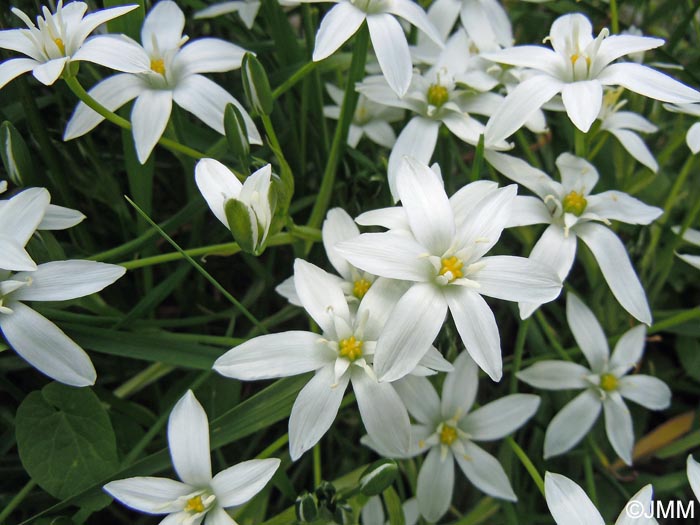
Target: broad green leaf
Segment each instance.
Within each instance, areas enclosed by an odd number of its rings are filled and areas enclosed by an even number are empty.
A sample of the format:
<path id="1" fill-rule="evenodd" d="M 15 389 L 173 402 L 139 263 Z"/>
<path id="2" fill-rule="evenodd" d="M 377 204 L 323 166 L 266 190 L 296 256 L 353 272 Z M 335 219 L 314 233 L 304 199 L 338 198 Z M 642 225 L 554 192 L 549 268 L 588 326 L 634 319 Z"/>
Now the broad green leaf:
<path id="1" fill-rule="evenodd" d="M 95 394 L 88 388 L 74 388 L 53 382 L 38 391 L 30 393 L 18 408 L 16 420 L 16 435 L 20 458 L 25 469 L 41 488 L 53 496 L 61 499 L 81 491 L 113 473 L 118 467 L 116 439 L 109 417 Z"/>

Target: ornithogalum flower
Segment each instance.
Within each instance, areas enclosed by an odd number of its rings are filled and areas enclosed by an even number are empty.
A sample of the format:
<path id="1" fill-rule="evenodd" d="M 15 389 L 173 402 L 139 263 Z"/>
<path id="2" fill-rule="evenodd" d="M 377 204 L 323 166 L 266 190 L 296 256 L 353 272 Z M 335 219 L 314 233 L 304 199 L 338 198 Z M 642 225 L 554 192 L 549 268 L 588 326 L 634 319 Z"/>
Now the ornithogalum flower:
<path id="1" fill-rule="evenodd" d="M 489 403 L 472 412 L 470 410 L 475 400 L 478 386 L 478 368 L 467 353 L 462 353 L 455 362 L 453 371 L 447 373 L 440 398 L 428 378 L 408 377 L 396 382 L 396 388 L 409 411 L 417 423 L 412 426 L 412 444 L 410 452 L 403 457 L 412 457 L 429 451 L 418 475 L 417 496 L 420 513 L 430 522 L 435 522 L 448 510 L 453 494 L 455 460 L 469 481 L 490 496 L 513 501 L 517 500 L 504 469 L 496 459 L 474 442 L 498 440 L 513 432 L 524 424 L 537 410 L 540 401 L 538 396 L 526 394 L 510 395 Z M 369 436 L 364 441 L 381 454 L 392 456 Z"/>
<path id="2" fill-rule="evenodd" d="M 182 34 L 185 22 L 184 14 L 176 4 L 169 0 L 162 0 L 153 7 L 146 17 L 141 32 L 142 46 L 125 36 L 98 36 L 86 43 L 80 53 L 111 68 L 129 72 L 110 77 L 100 82 L 88 92 L 91 96 L 110 111 L 114 111 L 130 101 L 136 99 L 131 114 L 134 141 L 139 161 L 145 163 L 158 140 L 162 135 L 169 120 L 173 102 L 192 113 L 217 132 L 224 134 L 224 110 L 229 103 L 235 104 L 245 119 L 250 143 L 261 144 L 261 139 L 252 120 L 240 103 L 222 87 L 205 77 L 201 73 L 225 72 L 240 68 L 245 50 L 234 44 L 215 38 L 201 38 L 188 43 L 188 37 Z M 81 102 L 68 122 L 63 140 L 70 140 L 85 134 L 101 123 L 104 118 Z"/>
<path id="3" fill-rule="evenodd" d="M 403 206 L 374 214 L 376 224 L 396 224 L 400 226 L 383 233 L 365 233 L 353 240 L 338 244 L 337 249 L 354 266 L 379 276 L 411 282 L 411 287 L 401 298 L 389 319 L 377 343 L 375 366 L 379 379 L 390 381 L 400 379 L 415 367 L 442 327 L 449 308 L 467 352 L 493 380 L 499 381 L 503 372 L 499 333 L 493 313 L 481 295 L 512 301 L 537 299 L 547 303 L 557 297 L 561 288 L 561 281 L 550 268 L 542 263 L 521 257 L 485 255 L 496 243 L 509 220 L 516 193 L 515 185 L 475 195 L 470 184 L 448 200 L 440 176 L 425 165 L 407 157 L 397 176 L 397 191 Z"/>
<path id="4" fill-rule="evenodd" d="M 698 230 L 688 228 L 683 232 L 682 239 L 692 245 L 700 247 L 700 231 Z M 700 270 L 700 255 L 682 254 L 676 254 L 682 260 Z M 674 226 L 672 229 L 677 236 L 681 233 L 681 226 Z"/>
<path id="5" fill-rule="evenodd" d="M 381 69 L 389 85 L 400 96 L 405 94 L 411 81 L 412 63 L 406 36 L 400 22 L 394 17 L 400 17 L 416 27 L 427 35 L 438 44 L 443 45 L 440 36 L 422 8 L 412 0 L 393 0 L 389 2 L 382 0 L 336 0 L 336 4 L 325 16 L 321 22 L 317 35 L 313 56 L 313 61 L 320 61 L 331 55 L 359 29 L 366 20 L 371 40 Z M 328 1 L 326 0 L 302 0 L 306 2 Z"/>
<path id="6" fill-rule="evenodd" d="M 271 184 L 272 178 L 271 165 L 267 164 L 252 174 L 242 184 L 235 174 L 224 165 L 215 159 L 202 159 L 197 164 L 195 170 L 195 182 L 214 215 L 227 227 L 231 230 L 235 238 L 243 250 L 256 254 L 264 247 L 272 220 L 276 198 Z"/>
<path id="7" fill-rule="evenodd" d="M 231 13 L 238 13 L 240 18 L 248 29 L 252 28 L 256 17 L 261 7 L 261 0 L 232 0 L 215 4 L 196 12 L 194 18 L 199 19 L 212 18 Z M 291 6 L 298 5 L 298 2 L 291 0 L 278 0 L 282 6 Z"/>
<path id="8" fill-rule="evenodd" d="M 600 178 L 595 167 L 584 159 L 566 153 L 559 156 L 556 163 L 561 175 L 562 183 L 555 181 L 542 171 L 531 166 L 521 159 L 490 151 L 486 155 L 491 165 L 506 176 L 534 192 L 540 199 L 531 197 L 519 198 L 518 213 L 513 216 L 520 219 L 520 225 L 545 223 L 549 225 L 533 248 L 530 258 L 543 262 L 555 269 L 559 277 L 564 280 L 572 267 L 576 253 L 578 237 L 586 244 L 593 254 L 613 294 L 626 311 L 645 324 L 651 324 L 652 318 L 644 290 L 631 263 L 625 247 L 619 238 L 608 226 L 612 219 L 630 224 L 649 224 L 663 213 L 660 208 L 649 206 L 637 199 L 617 190 L 606 191 L 596 195 L 590 193 Z M 520 314 L 524 318 L 529 316 L 540 306 L 533 301 L 529 300 L 520 304 Z"/>
<path id="9" fill-rule="evenodd" d="M 602 408 L 604 412 L 606 433 L 615 452 L 628 464 L 632 464 L 632 452 L 634 441 L 632 418 L 623 398 L 630 400 L 652 410 L 661 410 L 670 406 L 671 392 L 667 385 L 657 378 L 641 374 L 627 375 L 641 359 L 644 348 L 646 329 L 643 325 L 639 325 L 626 332 L 617 343 L 611 357 L 605 334 L 592 312 L 574 295 L 570 293 L 567 298 L 567 320 L 576 341 L 589 365 L 589 369 L 573 362 L 549 360 L 541 361 L 518 373 L 519 379 L 534 387 L 552 390 L 583 389 L 582 393 L 564 407 L 552 420 L 545 434 L 544 453 L 545 458 L 562 454 L 574 447 L 585 435 L 596 421 Z"/>
<path id="10" fill-rule="evenodd" d="M 581 487 L 571 480 L 563 475 L 547 472 L 545 476 L 545 496 L 548 507 L 557 525 L 605 525 L 606 522 Z M 645 486 L 631 498 L 616 520 L 615 525 L 658 525 L 657 520 L 653 517 L 653 488 L 650 484 Z"/>
<path id="11" fill-rule="evenodd" d="M 429 14 L 440 15 L 440 27 L 452 28 L 458 17 L 469 36 L 482 51 L 511 47 L 513 43 L 512 27 L 508 16 L 498 0 L 438 0 L 431 4 Z"/>
<path id="12" fill-rule="evenodd" d="M 83 45 L 87 37 L 98 27 L 106 22 L 136 9 L 137 5 L 122 6 L 98 11 L 85 15 L 88 5 L 84 2 L 76 1 L 63 5 L 63 1 L 59 0 L 55 12 L 51 13 L 47 7 L 43 7 L 42 16 L 37 16 L 36 26 L 27 15 L 18 8 L 13 8 L 12 12 L 26 24 L 27 28 L 0 31 L 0 47 L 24 54 L 28 58 L 17 58 L 8 60 L 0 64 L 0 88 L 21 74 L 31 71 L 36 79 L 46 85 L 52 85 L 59 77 L 70 60 L 91 60 L 87 57 L 79 58 L 75 56 Z"/>
<path id="13" fill-rule="evenodd" d="M 540 46 L 519 46 L 483 54 L 486 58 L 501 63 L 530 68 L 535 72 L 509 94 L 505 101 L 493 115 L 486 127 L 485 144 L 496 143 L 506 138 L 522 126 L 533 113 L 556 95 L 560 94 L 567 113 L 574 125 L 586 133 L 599 114 L 602 106 L 604 86 L 621 86 L 629 90 L 660 101 L 676 103 L 690 103 L 700 101 L 700 93 L 662 73 L 643 65 L 634 62 L 612 63 L 617 59 L 629 54 L 656 48 L 664 44 L 662 39 L 630 35 L 609 35 L 608 29 L 604 29 L 594 39 L 590 22 L 583 14 L 568 14 L 560 17 L 553 23 L 548 39 L 553 49 Z"/>
<path id="14" fill-rule="evenodd" d="M 95 369 L 86 353 L 57 326 L 24 303 L 28 301 L 64 301 L 86 296 L 98 292 L 124 275 L 126 269 L 116 265 L 80 260 L 50 262 L 38 265 L 34 271 L 12 273 L 8 271 L 0 271 L 0 330 L 8 344 L 24 359 L 41 372 L 58 381 L 73 386 L 85 386 L 94 384 L 96 377 Z"/>
<path id="15" fill-rule="evenodd" d="M 315 375 L 300 392 L 292 408 L 289 423 L 290 449 L 291 457 L 295 460 L 317 443 L 330 427 L 335 418 L 348 384 L 352 383 L 363 422 L 369 434 L 387 450 L 400 454 L 408 450 L 410 439 L 409 419 L 405 407 L 391 384 L 377 381 L 372 365 L 376 342 L 385 328 L 386 321 L 398 299 L 406 288 L 399 282 L 384 279 L 376 280 L 360 302 L 356 314 L 351 311 L 336 277 L 305 261 L 296 259 L 294 281 L 298 297 L 306 311 L 323 331 L 323 335 L 302 331 L 293 331 L 256 337 L 227 352 L 215 362 L 214 369 L 223 375 L 241 380 L 254 380 L 290 376 L 315 371 Z M 452 368 L 429 343 L 422 353 L 428 355 L 416 372 L 422 374 L 429 373 L 428 368 L 443 370 Z"/>
<path id="16" fill-rule="evenodd" d="M 281 460 L 275 458 L 245 461 L 224 470 L 212 477 L 208 417 L 192 391 L 188 391 L 177 403 L 171 413 L 168 424 L 168 441 L 172 463 L 180 481 L 157 477 L 136 477 L 110 482 L 103 487 L 105 491 L 127 506 L 144 513 L 167 516 L 161 523 L 172 525 L 223 525 L 237 525 L 225 509 L 246 503 L 263 489 L 278 469 Z"/>

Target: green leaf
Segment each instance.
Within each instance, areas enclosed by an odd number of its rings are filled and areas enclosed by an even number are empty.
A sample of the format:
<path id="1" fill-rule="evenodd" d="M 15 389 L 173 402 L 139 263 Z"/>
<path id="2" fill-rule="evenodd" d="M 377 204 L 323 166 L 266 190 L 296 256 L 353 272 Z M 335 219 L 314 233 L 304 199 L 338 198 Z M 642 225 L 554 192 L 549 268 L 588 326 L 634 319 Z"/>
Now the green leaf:
<path id="1" fill-rule="evenodd" d="M 390 487 L 383 492 L 383 497 L 389 518 L 390 525 L 405 525 L 405 517 L 400 498 L 392 486 Z"/>
<path id="2" fill-rule="evenodd" d="M 16 420 L 16 438 L 21 462 L 34 481 L 49 494 L 60 499 L 76 493 L 111 475 L 118 467 L 116 439 L 109 417 L 95 394 L 88 388 L 73 388 L 54 382 L 28 395 L 18 408 Z"/>
<path id="3" fill-rule="evenodd" d="M 700 343 L 697 339 L 690 337 L 678 337 L 676 346 L 676 350 L 680 361 L 684 369 L 688 375 L 697 381 L 700 381 Z"/>

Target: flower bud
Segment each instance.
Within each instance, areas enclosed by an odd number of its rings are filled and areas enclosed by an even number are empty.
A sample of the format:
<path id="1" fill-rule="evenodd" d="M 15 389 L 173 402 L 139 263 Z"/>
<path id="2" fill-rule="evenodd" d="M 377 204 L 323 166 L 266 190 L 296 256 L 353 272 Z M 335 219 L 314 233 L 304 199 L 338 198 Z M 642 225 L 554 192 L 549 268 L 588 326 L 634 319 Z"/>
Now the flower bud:
<path id="1" fill-rule="evenodd" d="M 24 186 L 32 183 L 31 179 L 34 172 L 32 160 L 29 150 L 23 138 L 15 127 L 8 121 L 4 121 L 0 127 L 0 156 L 6 172 L 13 183 L 19 186 Z"/>
<path id="2" fill-rule="evenodd" d="M 246 95 L 253 109 L 260 115 L 268 115 L 272 113 L 273 107 L 273 101 L 271 89 L 267 75 L 262 65 L 254 55 L 247 53 L 244 57 L 242 64 L 243 87 Z"/>
<path id="3" fill-rule="evenodd" d="M 336 524 L 343 525 L 351 525 L 355 523 L 353 510 L 351 506 L 347 504 L 343 504 L 337 506 L 334 513 L 334 520 Z"/>
<path id="4" fill-rule="evenodd" d="M 320 505 L 321 504 L 326 504 L 331 502 L 335 496 L 336 490 L 332 483 L 326 481 L 322 481 L 322 483 L 315 489 L 315 493 Z"/>
<path id="5" fill-rule="evenodd" d="M 371 464 L 365 471 L 360 479 L 359 484 L 360 491 L 366 496 L 370 497 L 380 494 L 395 481 L 398 473 L 398 465 L 394 460 L 388 459 L 382 459 Z"/>
<path id="6" fill-rule="evenodd" d="M 318 517 L 318 508 L 315 500 L 313 496 L 307 492 L 304 492 L 297 497 L 295 504 L 295 511 L 298 522 L 305 523 L 313 522 Z"/>
<path id="7" fill-rule="evenodd" d="M 247 167 L 250 149 L 246 124 L 241 111 L 233 103 L 229 103 L 225 108 L 224 117 L 224 128 L 227 141 L 232 152 L 242 165 Z"/>

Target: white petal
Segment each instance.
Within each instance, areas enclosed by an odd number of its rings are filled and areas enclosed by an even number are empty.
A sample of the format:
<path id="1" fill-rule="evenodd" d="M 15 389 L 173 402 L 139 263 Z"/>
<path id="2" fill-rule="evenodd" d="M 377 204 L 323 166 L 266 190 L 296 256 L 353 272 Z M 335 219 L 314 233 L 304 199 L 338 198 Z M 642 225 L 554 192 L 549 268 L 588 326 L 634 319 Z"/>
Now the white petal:
<path id="1" fill-rule="evenodd" d="M 540 399 L 537 395 L 525 394 L 512 394 L 489 403 L 469 414 L 465 418 L 459 425 L 475 441 L 490 441 L 502 438 L 512 433 L 523 425 L 534 415 L 540 404 Z"/>
<path id="2" fill-rule="evenodd" d="M 377 144 L 389 149 L 393 147 L 396 141 L 396 136 L 392 127 L 387 122 L 380 120 L 373 120 L 364 125 L 362 129 L 371 140 Z"/>
<path id="3" fill-rule="evenodd" d="M 130 74 L 118 74 L 102 81 L 95 85 L 89 92 L 92 97 L 108 110 L 115 111 L 122 106 L 139 95 L 145 88 L 143 82 L 138 76 Z M 67 125 L 62 140 L 67 141 L 81 136 L 95 128 L 104 118 L 81 102 L 76 108 Z"/>
<path id="4" fill-rule="evenodd" d="M 420 283 L 412 286 L 400 299 L 386 324 L 378 341 L 375 353 L 374 368 L 380 380 L 389 382 L 402 378 L 413 370 L 430 347 L 441 328 L 445 318 L 447 307 L 445 300 L 432 284 Z"/>
<path id="5" fill-rule="evenodd" d="M 2 249 L 0 252 L 0 269 L 14 271 L 31 271 L 36 270 L 37 266 L 26 251 L 21 243 L 6 235 L 0 234 L 0 245 Z"/>
<path id="6" fill-rule="evenodd" d="M 315 375 L 300 392 L 292 408 L 289 420 L 289 434 L 290 454 L 294 462 L 306 451 L 313 447 L 329 429 L 336 416 L 349 380 L 349 374 L 344 374 L 336 384 L 333 366 L 327 366 L 317 371 Z"/>
<path id="7" fill-rule="evenodd" d="M 215 506 L 206 513 L 205 518 L 204 525 L 238 525 L 225 510 L 219 506 Z M 163 525 L 162 521 L 159 525 Z"/>
<path id="8" fill-rule="evenodd" d="M 631 131 L 623 129 L 609 129 L 608 131 L 617 138 L 628 153 L 639 162 L 654 172 L 658 172 L 658 164 L 653 155 L 640 136 Z"/>
<path id="9" fill-rule="evenodd" d="M 486 126 L 485 143 L 487 147 L 500 142 L 508 137 L 516 131 L 544 104 L 561 91 L 564 86 L 561 82 L 547 75 L 536 75 L 518 85 L 506 98 L 503 103 L 490 119 Z"/>
<path id="10" fill-rule="evenodd" d="M 606 432 L 612 446 L 615 451 L 624 462 L 628 465 L 632 465 L 632 451 L 634 444 L 634 436 L 632 419 L 630 413 L 621 396 L 616 392 L 611 392 L 603 403 Z"/>
<path id="11" fill-rule="evenodd" d="M 688 146 L 692 153 L 697 154 L 700 150 L 700 123 L 694 123 L 689 129 L 686 136 L 686 141 Z"/>
<path id="12" fill-rule="evenodd" d="M 562 475 L 547 472 L 545 476 L 545 495 L 548 507 L 557 525 L 606 525 L 602 517 L 584 491 L 574 482 Z"/>
<path id="13" fill-rule="evenodd" d="M 21 246 L 25 245 L 34 233 L 41 221 L 49 205 L 51 195 L 45 188 L 29 188 L 15 195 L 8 200 L 3 201 L 3 205 L 0 209 L 0 233 L 11 238 Z"/>
<path id="14" fill-rule="evenodd" d="M 650 483 L 634 494 L 616 520 L 615 525 L 658 525 L 658 521 L 654 517 L 653 488 Z M 641 516 L 631 516 L 628 511 L 630 502 L 637 502 L 637 511 L 644 508 L 644 514 Z"/>
<path id="15" fill-rule="evenodd" d="M 463 443 L 464 449 L 463 454 L 455 453 L 455 459 L 467 478 L 479 489 L 485 493 L 491 496 L 509 501 L 516 501 L 517 497 L 513 491 L 507 476 L 498 460 L 475 444 L 469 441 Z"/>
<path id="16" fill-rule="evenodd" d="M 467 352 L 461 352 L 456 359 L 454 363 L 454 370 L 448 373 L 445 377 L 442 389 L 441 408 L 441 414 L 444 419 L 454 419 L 458 420 L 465 416 L 471 408 L 476 397 L 478 386 L 478 368 L 476 364 Z"/>
<path id="17" fill-rule="evenodd" d="M 287 299 L 290 303 L 296 306 L 302 307 L 300 300 L 296 291 L 294 281 L 294 277 L 292 276 L 286 279 L 275 288 L 275 291 L 283 297 Z"/>
<path id="18" fill-rule="evenodd" d="M 362 299 L 357 310 L 356 319 L 367 319 L 364 328 L 364 334 L 361 336 L 366 340 L 373 341 L 378 339 L 397 303 L 410 286 L 409 282 L 383 278 L 379 278 L 372 283 L 369 290 Z"/>
<path id="19" fill-rule="evenodd" d="M 645 345 L 646 331 L 646 326 L 642 325 L 638 325 L 624 333 L 617 343 L 612 354 L 610 361 L 610 369 L 620 369 L 626 372 L 637 364 L 641 359 Z"/>
<path id="20" fill-rule="evenodd" d="M 145 90 L 138 95 L 134 104 L 131 115 L 134 141 L 137 153 L 138 159 L 142 164 L 146 162 L 156 144 L 161 137 L 168 123 L 172 107 L 172 92 L 165 90 Z"/>
<path id="21" fill-rule="evenodd" d="M 548 426 L 545 437 L 544 454 L 545 459 L 565 453 L 575 446 L 588 432 L 599 416 L 601 409 L 601 401 L 594 391 L 586 390 L 580 394 L 573 400 L 563 407 L 561 411 L 556 414 Z"/>
<path id="22" fill-rule="evenodd" d="M 395 0 L 387 4 L 387 11 L 404 19 L 416 27 L 437 44 L 442 46 L 443 40 L 441 34 L 428 17 L 424 10 L 416 3 L 411 0 Z"/>
<path id="23" fill-rule="evenodd" d="M 22 303 L 10 303 L 13 314 L 0 315 L 0 328 L 5 338 L 18 354 L 38 370 L 51 378 L 68 385 L 81 387 L 94 384 L 96 377 L 96 372 L 87 354 L 53 323 Z"/>
<path id="24" fill-rule="evenodd" d="M 312 371 L 322 367 L 332 359 L 332 352 L 329 347 L 325 353 L 325 346 L 320 341 L 320 336 L 311 332 L 295 331 L 289 331 L 281 333 L 265 335 L 254 338 L 230 350 L 217 359 L 213 368 L 222 375 L 242 380 L 253 380 L 266 379 L 296 375 Z"/>
<path id="25" fill-rule="evenodd" d="M 209 486 L 212 479 L 210 453 L 209 427 L 207 415 L 203 408 L 190 389 L 189 389 L 173 408 L 168 421 L 168 440 L 170 452 L 174 468 L 181 480 L 189 485 L 197 487 Z"/>
<path id="26" fill-rule="evenodd" d="M 591 250 L 613 294 L 624 308 L 633 316 L 647 325 L 651 324 L 652 318 L 644 290 L 631 263 L 625 247 L 620 240 L 611 230 L 604 226 L 592 223 L 586 223 L 577 228 L 576 232 Z"/>
<path id="27" fill-rule="evenodd" d="M 543 201 L 536 197 L 526 196 L 517 196 L 513 202 L 511 208 L 510 219 L 505 228 L 513 227 L 526 226 L 537 224 L 550 223 L 552 218 L 550 213 Z"/>
<path id="28" fill-rule="evenodd" d="M 561 175 L 564 192 L 576 191 L 587 196 L 599 180 L 599 175 L 597 169 L 593 165 L 583 158 L 567 153 L 563 153 L 556 158 L 556 163 Z"/>
<path id="29" fill-rule="evenodd" d="M 621 35 L 611 35 L 602 40 L 594 59 L 595 63 L 591 66 L 599 69 L 619 58 L 623 56 L 642 52 L 662 46 L 664 43 L 664 39 L 625 34 Z"/>
<path id="30" fill-rule="evenodd" d="M 68 59 L 66 56 L 48 61 L 35 67 L 32 72 L 35 78 L 45 85 L 52 85 L 60 76 Z"/>
<path id="31" fill-rule="evenodd" d="M 154 5 L 154 6 L 149 12 L 144 21 L 141 32 L 141 40 L 149 55 L 154 55 L 153 43 L 156 42 L 157 47 L 161 52 L 176 49 L 181 41 L 185 22 L 184 14 L 174 1 L 167 0 L 162 0 Z"/>
<path id="32" fill-rule="evenodd" d="M 22 74 L 32 70 L 40 64 L 40 63 L 35 60 L 27 58 L 18 58 L 5 61 L 0 64 L 0 89 L 17 77 Z"/>
<path id="33" fill-rule="evenodd" d="M 700 464 L 689 454 L 687 461 L 687 476 L 692 490 L 697 500 L 700 501 Z"/>
<path id="34" fill-rule="evenodd" d="M 114 70 L 129 73 L 142 73 L 150 70 L 150 59 L 144 48 L 131 39 L 114 35 L 104 35 L 91 38 L 72 56 L 72 61 L 86 61 L 101 65 Z"/>
<path id="35" fill-rule="evenodd" d="M 384 228 L 389 229 L 409 231 L 409 226 L 408 219 L 405 212 L 400 205 L 395 207 L 383 208 L 365 212 L 359 215 L 355 220 L 356 223 L 363 226 L 380 226 Z"/>
<path id="36" fill-rule="evenodd" d="M 35 301 L 59 301 L 72 299 L 97 293 L 117 280 L 125 274 L 126 269 L 121 266 L 84 260 L 70 260 L 68 261 L 57 261 L 45 263 L 38 266 L 36 271 L 16 274 L 14 278 L 18 280 L 26 280 L 32 283 L 13 293 L 13 299 Z"/>
<path id="37" fill-rule="evenodd" d="M 557 53 L 549 49 L 542 46 L 528 45 L 519 45 L 491 52 L 482 53 L 481 56 L 491 61 L 515 66 L 534 69 L 546 72 L 550 75 L 555 77 L 559 74 L 561 66 L 561 59 Z"/>
<path id="38" fill-rule="evenodd" d="M 473 145 L 477 145 L 480 139 L 480 136 L 484 134 L 485 126 L 468 114 L 454 111 L 446 114 L 441 120 L 454 135 L 466 143 Z M 507 147 L 507 143 L 498 144 L 499 147 Z"/>
<path id="39" fill-rule="evenodd" d="M 324 59 L 331 55 L 357 31 L 366 18 L 366 14 L 349 2 L 341 2 L 336 5 L 326 14 L 322 20 L 316 35 L 316 41 L 313 53 L 313 61 L 319 61 Z"/>
<path id="40" fill-rule="evenodd" d="M 399 96 L 403 96 L 407 91 L 412 77 L 412 63 L 407 41 L 401 25 L 393 16 L 385 13 L 367 15 L 367 22 L 373 47 L 383 74 L 389 85 Z"/>
<path id="41" fill-rule="evenodd" d="M 602 104 L 603 94 L 602 84 L 596 80 L 582 81 L 565 84 L 562 90 L 562 99 L 568 115 L 575 126 L 580 130 L 587 133 L 600 112 Z"/>
<path id="42" fill-rule="evenodd" d="M 463 343 L 473 360 L 495 381 L 500 381 L 502 374 L 502 360 L 500 342 L 500 337 L 493 313 L 488 305 L 480 295 L 473 290 L 459 286 L 450 286 L 445 295 L 452 316 Z"/>
<path id="43" fill-rule="evenodd" d="M 684 254 L 677 254 L 678 257 L 685 262 L 695 267 L 696 268 L 700 269 L 700 256 Z"/>
<path id="44" fill-rule="evenodd" d="M 155 477 L 134 477 L 110 482 L 104 486 L 104 490 L 122 503 L 136 510 L 150 514 L 166 514 L 181 511 L 184 503 L 176 501 L 192 492 L 193 488 L 181 482 L 165 478 Z"/>
<path id="45" fill-rule="evenodd" d="M 647 205 L 641 201 L 622 192 L 614 190 L 610 190 L 599 194 L 589 196 L 586 211 L 598 215 L 607 219 L 616 220 L 630 224 L 648 224 L 655 220 L 663 214 L 663 210 L 657 207 Z"/>
<path id="46" fill-rule="evenodd" d="M 584 354 L 592 370 L 597 373 L 601 371 L 607 364 L 609 359 L 610 353 L 606 338 L 601 326 L 590 309 L 573 293 L 568 293 L 566 306 L 567 320 L 570 328 L 579 347 Z"/>
<path id="47" fill-rule="evenodd" d="M 566 361 L 547 360 L 536 363 L 526 369 L 519 372 L 517 376 L 520 380 L 536 388 L 551 390 L 584 389 L 591 384 L 586 381 L 586 377 L 592 373 L 588 369 L 576 363 Z"/>
<path id="48" fill-rule="evenodd" d="M 246 50 L 232 43 L 216 38 L 200 38 L 189 43 L 176 55 L 175 61 L 182 69 L 182 75 L 189 75 L 197 73 L 206 73 L 225 72 L 240 68 Z"/>
<path id="49" fill-rule="evenodd" d="M 436 426 L 440 418 L 440 400 L 435 389 L 427 378 L 423 377 L 417 377 L 409 375 L 400 380 L 392 383 L 404 403 L 410 414 L 418 421 L 427 425 L 431 425 Z"/>
<path id="50" fill-rule="evenodd" d="M 303 306 L 324 332 L 334 333 L 334 316 L 338 316 L 350 323 L 350 314 L 345 296 L 334 277 L 316 266 L 301 259 L 296 259 L 294 266 L 294 276 L 296 289 Z"/>
<path id="51" fill-rule="evenodd" d="M 605 68 L 597 78 L 605 85 L 620 85 L 631 91 L 656 100 L 673 103 L 690 103 L 700 101 L 700 92 L 693 89 L 677 81 L 669 76 L 643 65 L 629 62 L 613 64 Z"/>
<path id="52" fill-rule="evenodd" d="M 622 396 L 651 410 L 663 410 L 669 407 L 672 394 L 670 389 L 667 384 L 655 377 L 644 375 L 633 375 L 620 378 L 619 383 L 619 391 Z"/>
<path id="53" fill-rule="evenodd" d="M 49 205 L 46 210 L 45 214 L 37 228 L 39 230 L 61 230 L 68 229 L 82 222 L 86 217 L 80 212 L 76 210 L 60 206 L 53 205 Z"/>
<path id="54" fill-rule="evenodd" d="M 428 16 L 430 20 L 437 29 L 444 41 L 452 31 L 459 14 L 462 2 L 459 0 L 436 0 L 430 4 L 428 11 Z"/>
<path id="55" fill-rule="evenodd" d="M 36 60 L 40 60 L 42 56 L 35 45 L 33 40 L 27 37 L 27 29 L 9 29 L 0 31 L 0 48 L 8 50 L 15 51 L 28 56 Z"/>
<path id="56" fill-rule="evenodd" d="M 485 153 L 485 159 L 498 171 L 515 182 L 524 186 L 543 199 L 550 194 L 556 194 L 555 183 L 546 173 L 532 166 L 523 160 L 513 156 L 487 150 Z"/>
<path id="57" fill-rule="evenodd" d="M 507 16 L 505 18 L 506 27 L 499 31 L 501 38 L 499 38 L 494 30 L 497 26 L 498 20 L 494 19 L 494 11 L 486 9 L 486 2 L 476 1 L 467 1 L 462 3 L 462 9 L 460 14 L 460 18 L 467 32 L 478 48 L 482 50 L 488 49 L 497 48 L 499 44 L 505 46 L 512 46 L 513 42 L 512 35 L 508 35 L 511 28 Z M 502 7 L 498 6 L 502 12 Z"/>
<path id="58" fill-rule="evenodd" d="M 276 458 L 253 460 L 245 461 L 228 468 L 220 472 L 212 479 L 211 486 L 217 498 L 216 503 L 222 507 L 230 507 L 240 505 L 248 501 L 262 490 L 276 472 L 280 464 L 280 460 Z"/>
<path id="59" fill-rule="evenodd" d="M 335 245 L 340 242 L 352 239 L 360 235 L 360 231 L 353 220 L 346 211 L 341 208 L 334 208 L 329 210 L 322 226 L 322 238 L 327 257 L 335 269 L 345 279 L 349 281 L 353 279 L 352 268 L 342 255 L 335 250 Z"/>
<path id="60" fill-rule="evenodd" d="M 228 222 L 225 212 L 225 203 L 230 199 L 239 197 L 242 188 L 242 184 L 231 170 L 217 160 L 206 158 L 199 161 L 195 167 L 195 181 L 200 192 L 206 201 L 214 215 L 228 228 Z"/>
<path id="61" fill-rule="evenodd" d="M 452 195 L 449 200 L 457 223 L 463 223 L 466 216 L 486 195 L 496 190 L 498 186 L 497 182 L 483 180 L 479 180 L 471 183 L 464 186 Z"/>
<path id="62" fill-rule="evenodd" d="M 80 12 L 77 8 L 75 14 L 77 19 L 79 15 L 82 19 L 72 41 L 82 43 L 86 37 L 101 25 L 107 22 L 132 11 L 139 6 L 131 5 L 121 6 L 95 11 L 83 17 L 84 11 Z M 71 7 L 71 4 L 67 4 L 63 10 L 64 21 L 66 21 L 67 15 L 66 11 Z"/>
<path id="63" fill-rule="evenodd" d="M 440 123 L 437 121 L 418 116 L 414 116 L 400 133 L 389 157 L 388 174 L 388 179 L 391 192 L 395 202 L 399 199 L 398 191 L 396 187 L 396 178 L 404 156 L 409 155 L 419 162 L 427 164 L 432 156 L 436 145 Z"/>
<path id="64" fill-rule="evenodd" d="M 413 233 L 417 240 L 433 254 L 439 255 L 447 251 L 452 242 L 455 230 L 455 224 L 451 207 L 443 186 L 428 166 L 417 161 L 410 157 L 404 157 L 404 162 L 400 165 L 397 176 L 397 190 Z"/>
<path id="65" fill-rule="evenodd" d="M 483 258 L 479 261 L 485 266 L 468 277 L 479 283 L 478 292 L 483 295 L 500 299 L 512 301 L 535 301 L 541 304 L 555 299 L 559 295 L 562 286 L 561 281 L 552 268 L 539 261 L 522 257 L 508 256 L 492 256 Z"/>
<path id="66" fill-rule="evenodd" d="M 380 525 L 385 523 L 385 516 L 380 496 L 373 496 L 368 499 L 366 504 L 362 507 L 361 516 L 361 521 L 362 525 L 378 524 Z"/>
<path id="67" fill-rule="evenodd" d="M 340 243 L 336 245 L 336 249 L 353 265 L 372 274 L 390 278 L 414 281 L 427 281 L 435 276 L 435 269 L 426 257 L 427 249 L 408 236 L 400 233 L 386 232 L 388 233 L 377 233 L 363 234 L 353 240 Z"/>
<path id="68" fill-rule="evenodd" d="M 420 512 L 429 522 L 437 522 L 447 511 L 452 499 L 454 484 L 454 463 L 450 453 L 443 461 L 439 447 L 434 447 L 430 451 L 422 465 L 418 476 L 417 487 L 417 496 Z"/>
<path id="69" fill-rule="evenodd" d="M 352 372 L 352 382 L 362 420 L 369 435 L 382 449 L 387 451 L 392 455 L 406 454 L 409 449 L 411 438 L 411 433 L 409 417 L 406 408 L 392 385 L 386 382 L 380 383 L 375 379 L 369 376 L 364 370 L 357 369 Z"/>

